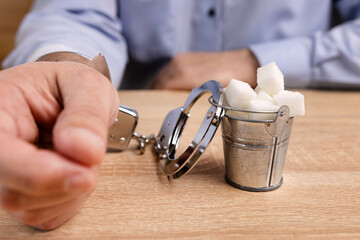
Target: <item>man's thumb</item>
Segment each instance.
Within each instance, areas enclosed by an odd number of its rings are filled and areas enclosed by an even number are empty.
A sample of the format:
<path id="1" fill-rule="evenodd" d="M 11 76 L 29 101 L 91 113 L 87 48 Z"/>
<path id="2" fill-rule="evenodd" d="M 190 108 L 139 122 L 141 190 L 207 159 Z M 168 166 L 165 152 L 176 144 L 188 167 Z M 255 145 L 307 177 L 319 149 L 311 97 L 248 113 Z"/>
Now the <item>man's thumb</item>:
<path id="1" fill-rule="evenodd" d="M 59 115 L 53 130 L 53 140 L 55 149 L 60 153 L 68 157 L 86 165 L 92 165 L 100 163 L 106 150 L 107 136 L 108 129 L 114 121 L 119 104 L 117 92 L 112 86 L 110 82 L 100 73 L 82 64 L 66 63 L 57 63 L 64 65 L 57 74 L 57 83 L 61 94 L 63 109 Z"/>

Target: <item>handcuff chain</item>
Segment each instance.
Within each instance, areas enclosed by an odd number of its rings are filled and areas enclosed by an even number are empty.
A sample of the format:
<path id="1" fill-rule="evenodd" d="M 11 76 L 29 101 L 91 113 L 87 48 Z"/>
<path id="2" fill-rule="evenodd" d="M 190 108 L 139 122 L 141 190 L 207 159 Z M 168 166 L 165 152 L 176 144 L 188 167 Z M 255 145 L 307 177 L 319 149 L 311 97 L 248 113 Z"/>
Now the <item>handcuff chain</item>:
<path id="1" fill-rule="evenodd" d="M 144 154 L 146 145 L 150 144 L 151 143 L 156 143 L 155 146 L 155 150 L 158 144 L 159 144 L 159 140 L 156 138 L 154 134 L 152 134 L 148 136 L 143 135 L 136 132 L 133 132 L 132 137 L 133 139 L 137 140 L 139 144 L 140 154 Z"/>

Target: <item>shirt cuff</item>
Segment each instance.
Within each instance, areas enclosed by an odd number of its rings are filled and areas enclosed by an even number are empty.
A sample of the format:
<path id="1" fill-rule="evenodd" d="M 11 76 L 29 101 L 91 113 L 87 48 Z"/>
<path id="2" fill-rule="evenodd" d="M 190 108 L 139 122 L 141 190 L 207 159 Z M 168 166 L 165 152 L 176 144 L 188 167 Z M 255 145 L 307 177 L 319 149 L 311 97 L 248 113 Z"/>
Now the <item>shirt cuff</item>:
<path id="1" fill-rule="evenodd" d="M 310 85 L 311 77 L 311 40 L 306 38 L 291 38 L 289 39 L 279 40 L 262 43 L 254 44 L 250 45 L 249 48 L 254 54 L 256 56 L 259 63 L 262 66 L 271 62 L 275 62 L 283 73 L 285 78 L 285 88 L 304 88 Z"/>

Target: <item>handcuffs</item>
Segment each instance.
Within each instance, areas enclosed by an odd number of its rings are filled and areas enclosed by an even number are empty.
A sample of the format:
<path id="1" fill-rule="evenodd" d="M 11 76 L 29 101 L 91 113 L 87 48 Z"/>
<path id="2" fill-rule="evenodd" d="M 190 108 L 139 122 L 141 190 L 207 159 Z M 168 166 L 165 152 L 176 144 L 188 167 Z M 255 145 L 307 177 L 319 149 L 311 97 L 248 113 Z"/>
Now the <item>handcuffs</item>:
<path id="1" fill-rule="evenodd" d="M 221 103 L 221 95 L 222 87 L 217 81 L 208 81 L 200 87 L 192 90 L 184 105 L 169 112 L 165 118 L 158 134 L 155 138 L 154 133 L 148 137 L 137 133 L 135 130 L 137 124 L 138 118 L 137 112 L 130 108 L 120 105 L 118 115 L 114 124 L 109 130 L 108 147 L 112 149 L 121 150 L 125 150 L 131 138 L 135 138 L 139 143 L 140 153 L 144 153 L 146 144 L 154 143 L 154 148 L 158 155 L 161 172 L 170 179 L 175 179 L 185 174 L 193 168 L 198 161 L 201 155 L 212 140 L 219 125 L 224 112 L 222 108 L 212 105 L 210 106 L 196 135 L 184 152 L 177 156 L 176 152 L 182 132 L 189 117 L 191 108 L 201 96 L 208 92 L 212 94 L 213 101 Z"/>
<path id="2" fill-rule="evenodd" d="M 184 152 L 179 155 L 176 153 L 180 138 L 187 121 L 190 116 L 190 110 L 197 100 L 207 92 L 211 93 L 213 101 L 221 105 L 222 101 L 221 97 L 222 87 L 220 83 L 212 80 L 207 82 L 198 88 L 193 88 L 184 105 L 169 112 L 165 118 L 157 136 L 153 134 L 147 137 L 138 133 L 135 131 L 138 120 L 138 116 L 137 111 L 129 107 L 121 105 L 119 107 L 119 111 L 114 123 L 109 130 L 108 137 L 108 149 L 118 151 L 122 151 L 126 149 L 131 139 L 136 139 L 139 143 L 140 152 L 144 153 L 146 144 L 154 143 L 154 148 L 159 158 L 159 165 L 162 173 L 170 179 L 179 177 L 190 171 L 198 161 L 201 155 L 212 140 L 224 114 L 223 108 L 215 105 L 211 105 L 205 116 L 199 129 L 196 135 Z M 92 59 L 84 55 L 70 52 L 54 52 L 41 57 L 36 61 L 74 61 L 82 63 L 91 67 L 100 72 L 111 81 L 108 67 L 104 56 L 101 54 Z"/>

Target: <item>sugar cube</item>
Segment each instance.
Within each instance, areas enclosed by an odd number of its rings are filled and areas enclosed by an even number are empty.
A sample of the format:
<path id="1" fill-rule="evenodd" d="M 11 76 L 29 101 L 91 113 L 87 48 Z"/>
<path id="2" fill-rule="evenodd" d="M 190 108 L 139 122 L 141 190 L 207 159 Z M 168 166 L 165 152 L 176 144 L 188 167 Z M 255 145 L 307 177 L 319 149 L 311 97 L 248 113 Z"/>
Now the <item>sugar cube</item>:
<path id="1" fill-rule="evenodd" d="M 304 97 L 301 93 L 297 92 L 294 92 L 285 90 L 279 93 L 273 97 L 275 103 L 280 106 L 285 105 L 289 106 L 290 112 L 290 117 L 297 116 L 301 116 L 305 115 L 305 108 Z"/>
<path id="2" fill-rule="evenodd" d="M 268 94 L 264 91 L 262 90 L 260 90 L 257 94 L 257 95 L 256 99 L 261 100 L 273 102 L 273 98 Z"/>
<path id="3" fill-rule="evenodd" d="M 249 84 L 235 79 L 232 79 L 229 83 L 224 93 L 225 94 L 225 98 L 228 104 L 232 107 L 242 109 L 246 108 L 248 104 L 251 100 L 255 99 L 257 95 L 256 94 Z"/>
<path id="4" fill-rule="evenodd" d="M 284 90 L 284 77 L 282 73 L 275 63 L 273 62 L 270 63 L 259 68 L 258 67 L 257 74 L 257 79 L 258 85 L 261 89 L 267 93 L 272 96 L 275 95 Z"/>
<path id="5" fill-rule="evenodd" d="M 284 90 L 284 77 L 280 70 L 274 62 L 272 62 L 262 67 L 258 68 L 257 75 L 258 86 L 255 88 L 255 92 L 247 83 L 232 79 L 224 92 L 224 104 L 235 108 L 254 111 L 274 112 L 273 114 L 261 113 L 252 113 L 233 111 L 227 111 L 227 115 L 241 119 L 260 120 L 274 120 L 278 114 L 274 113 L 279 110 L 280 106 L 287 105 L 290 110 L 290 117 L 297 116 L 301 116 L 305 114 L 304 97 L 301 93 L 288 91 Z"/>
<path id="6" fill-rule="evenodd" d="M 249 106 L 248 106 L 250 110 L 255 111 L 259 111 L 276 112 L 279 110 L 279 106 L 277 105 L 272 101 L 255 99 L 255 100 L 250 101 Z M 275 113 L 249 113 L 249 119 L 252 120 L 260 120 L 258 121 L 267 120 L 273 120 L 276 118 L 277 114 Z"/>

